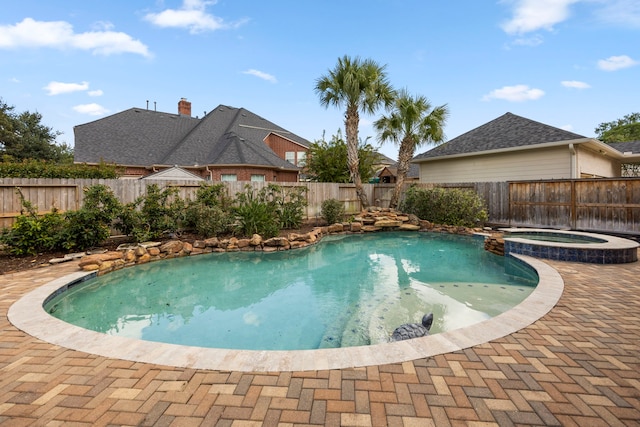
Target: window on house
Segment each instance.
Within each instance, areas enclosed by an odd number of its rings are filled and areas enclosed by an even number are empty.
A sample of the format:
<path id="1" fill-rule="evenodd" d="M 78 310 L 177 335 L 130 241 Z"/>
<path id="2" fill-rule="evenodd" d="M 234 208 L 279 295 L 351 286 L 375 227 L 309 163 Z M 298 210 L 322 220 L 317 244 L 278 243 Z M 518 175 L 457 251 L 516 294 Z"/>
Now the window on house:
<path id="1" fill-rule="evenodd" d="M 265 175 L 253 174 L 251 176 L 251 181 L 254 182 L 264 182 L 265 180 Z"/>
<path id="2" fill-rule="evenodd" d="M 295 157 L 296 153 L 292 151 L 289 151 L 285 152 L 285 160 L 293 164 L 295 164 Z"/>
<path id="3" fill-rule="evenodd" d="M 297 152 L 297 166 L 298 166 L 302 167 L 306 165 L 306 152 L 302 151 L 298 151 L 300 152 Z"/>
<path id="4" fill-rule="evenodd" d="M 221 181 L 237 181 L 237 175 L 235 174 L 222 174 L 221 177 Z"/>

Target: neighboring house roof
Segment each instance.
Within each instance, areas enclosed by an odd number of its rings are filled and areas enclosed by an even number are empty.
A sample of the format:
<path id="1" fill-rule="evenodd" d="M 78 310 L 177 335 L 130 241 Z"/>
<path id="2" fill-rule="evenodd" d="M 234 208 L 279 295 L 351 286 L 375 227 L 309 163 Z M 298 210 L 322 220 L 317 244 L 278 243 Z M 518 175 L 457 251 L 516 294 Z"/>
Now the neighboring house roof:
<path id="1" fill-rule="evenodd" d="M 183 115 L 133 108 L 74 128 L 75 139 L 74 156 L 76 162 L 97 163 L 102 161 L 125 165 L 178 165 L 182 166 L 203 165 L 253 165 L 298 170 L 295 166 L 276 155 L 264 142 L 268 135 L 274 134 L 307 148 L 310 142 L 245 109 L 220 105 L 200 119 Z"/>
<path id="2" fill-rule="evenodd" d="M 387 156 L 382 153 L 376 153 L 378 154 L 378 158 L 376 164 L 389 166 L 394 164 L 396 161 Z"/>
<path id="3" fill-rule="evenodd" d="M 414 163 L 410 163 L 406 178 L 418 178 L 419 176 L 420 169 L 419 165 Z M 394 164 L 385 167 L 376 173 L 376 176 L 380 176 L 386 168 L 393 176 L 397 176 L 398 163 L 396 161 Z"/>
<path id="4" fill-rule="evenodd" d="M 609 143 L 609 145 L 622 153 L 632 153 L 636 154 L 640 153 L 640 140 L 638 141 L 621 142 L 613 143 Z"/>
<path id="5" fill-rule="evenodd" d="M 191 181 L 205 181 L 201 176 L 196 175 L 189 171 L 179 167 L 175 166 L 174 167 L 162 170 L 146 176 L 139 179 L 171 180 L 184 181 L 186 180 Z"/>
<path id="6" fill-rule="evenodd" d="M 496 150 L 530 146 L 545 143 L 586 139 L 586 137 L 510 113 L 507 113 L 489 122 L 463 134 L 449 141 L 415 157 L 413 161 L 418 161 L 439 157 L 477 153 Z"/>

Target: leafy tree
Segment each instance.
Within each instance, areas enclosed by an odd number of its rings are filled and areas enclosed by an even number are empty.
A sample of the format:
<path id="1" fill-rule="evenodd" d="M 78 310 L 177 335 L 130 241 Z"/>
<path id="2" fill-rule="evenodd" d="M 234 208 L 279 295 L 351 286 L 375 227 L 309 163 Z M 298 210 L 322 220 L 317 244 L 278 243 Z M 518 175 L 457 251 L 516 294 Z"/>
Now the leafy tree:
<path id="1" fill-rule="evenodd" d="M 603 142 L 608 143 L 636 141 L 640 140 L 640 113 L 631 113 L 618 120 L 602 123 L 595 129 L 596 137 Z M 636 163 L 622 164 L 622 176 L 640 176 L 640 164 Z"/>
<path id="2" fill-rule="evenodd" d="M 350 174 L 347 156 L 347 145 L 343 139 L 341 131 L 339 129 L 337 134 L 332 136 L 331 141 L 326 141 L 324 138 L 311 144 L 307 158 L 307 172 L 311 180 L 319 182 L 329 182 L 346 183 L 350 182 Z M 374 172 L 373 167 L 379 156 L 377 150 L 368 143 L 360 141 L 358 145 L 358 171 L 360 176 L 363 181 L 367 181 L 373 176 Z"/>
<path id="3" fill-rule="evenodd" d="M 41 124 L 42 118 L 41 114 L 28 112 L 16 113 L 14 106 L 9 106 L 0 98 L 0 154 L 8 155 L 17 160 L 28 159 L 34 159 L 56 161 L 64 160 L 69 161 L 71 150 L 66 144 L 59 146 L 55 144 L 55 140 L 61 133 Z"/>
<path id="4" fill-rule="evenodd" d="M 362 60 L 358 57 L 352 58 L 346 55 L 339 59 L 334 69 L 328 71 L 327 75 L 321 76 L 316 82 L 315 91 L 319 96 L 321 105 L 327 107 L 331 105 L 338 107 L 346 107 L 345 118 L 345 125 L 347 144 L 347 158 L 350 177 L 356 188 L 356 192 L 363 206 L 367 208 L 369 204 L 366 194 L 363 190 L 360 173 L 358 153 L 358 135 L 359 113 L 373 114 L 381 105 L 388 106 L 393 100 L 394 91 L 387 78 L 385 67 L 370 59 Z"/>
<path id="5" fill-rule="evenodd" d="M 397 95 L 392 105 L 389 115 L 384 116 L 375 122 L 374 126 L 379 133 L 378 137 L 381 142 L 392 141 L 399 146 L 397 179 L 390 203 L 390 207 L 397 208 L 399 197 L 416 148 L 425 143 L 432 143 L 439 144 L 444 142 L 444 136 L 443 127 L 448 116 L 448 109 L 446 105 L 439 106 L 434 108 L 426 97 L 419 95 L 413 96 L 404 88 Z"/>
<path id="6" fill-rule="evenodd" d="M 627 115 L 626 115 L 621 119 L 602 123 L 595 129 L 596 137 L 601 141 L 607 143 L 624 142 L 640 140 L 640 113 L 632 113 Z"/>

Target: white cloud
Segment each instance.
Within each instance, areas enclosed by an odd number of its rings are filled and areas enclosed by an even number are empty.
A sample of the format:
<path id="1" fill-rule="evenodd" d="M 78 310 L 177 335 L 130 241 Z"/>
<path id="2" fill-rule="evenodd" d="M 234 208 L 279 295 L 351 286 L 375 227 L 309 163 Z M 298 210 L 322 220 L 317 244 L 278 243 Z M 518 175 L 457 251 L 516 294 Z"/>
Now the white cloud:
<path id="1" fill-rule="evenodd" d="M 613 71 L 634 66 L 639 63 L 626 55 L 622 55 L 620 56 L 612 56 L 606 59 L 598 61 L 598 68 L 607 71 Z"/>
<path id="2" fill-rule="evenodd" d="M 114 24 L 108 21 L 95 21 L 91 26 L 92 30 L 97 31 L 109 31 L 113 29 L 114 28 Z"/>
<path id="3" fill-rule="evenodd" d="M 98 116 L 108 114 L 109 110 L 100 105 L 95 103 L 89 104 L 84 104 L 73 106 L 73 110 L 79 113 L 94 116 Z"/>
<path id="4" fill-rule="evenodd" d="M 595 14 L 601 21 L 618 26 L 626 26 L 636 28 L 640 28 L 640 3 L 636 0 L 596 0 L 603 5 L 600 9 L 596 10 Z"/>
<path id="5" fill-rule="evenodd" d="M 537 34 L 530 37 L 521 37 L 516 39 L 511 43 L 512 45 L 529 46 L 537 46 L 543 43 L 544 40 L 542 36 L 538 34 Z"/>
<path id="6" fill-rule="evenodd" d="M 104 92 L 103 91 L 98 89 L 99 90 L 93 90 L 88 92 L 88 95 L 92 97 L 102 96 Z"/>
<path id="7" fill-rule="evenodd" d="M 561 83 L 563 87 L 578 89 L 587 89 L 591 87 L 590 85 L 584 82 L 578 81 L 562 81 Z"/>
<path id="8" fill-rule="evenodd" d="M 94 31 L 82 33 L 75 33 L 71 24 L 64 21 L 37 21 L 31 18 L 26 18 L 14 25 L 0 25 L 0 49 L 33 48 L 77 49 L 90 51 L 94 54 L 111 55 L 109 54 L 130 53 L 139 54 L 146 57 L 150 56 L 148 47 L 138 40 L 134 39 L 126 33 L 110 31 Z"/>
<path id="9" fill-rule="evenodd" d="M 538 99 L 544 95 L 544 91 L 524 85 L 516 85 L 514 86 L 505 86 L 499 89 L 493 90 L 482 98 L 484 101 L 488 101 L 492 99 L 500 99 L 512 102 L 519 102 Z"/>
<path id="10" fill-rule="evenodd" d="M 566 131 L 573 132 L 574 126 L 570 124 L 568 124 L 560 127 L 560 129 L 562 129 Z"/>
<path id="11" fill-rule="evenodd" d="M 238 27 L 247 21 L 243 20 L 233 23 L 227 23 L 223 19 L 206 12 L 206 7 L 211 4 L 215 4 L 215 1 L 195 0 L 184 0 L 181 8 L 177 9 L 167 9 L 158 13 L 150 13 L 145 16 L 144 19 L 159 27 L 168 28 L 187 28 L 193 34 L 201 32 L 232 28 Z"/>
<path id="12" fill-rule="evenodd" d="M 243 71 L 243 75 L 244 74 L 252 75 L 264 80 L 268 81 L 272 83 L 277 83 L 277 78 L 276 80 L 275 76 L 269 74 L 258 70 L 252 69 L 250 69 L 246 71 Z"/>
<path id="13" fill-rule="evenodd" d="M 84 91 L 88 90 L 89 86 L 89 82 L 75 83 L 66 83 L 53 81 L 43 88 L 47 91 L 50 96 L 80 91 Z"/>
<path id="14" fill-rule="evenodd" d="M 548 30 L 552 30 L 554 25 L 566 20 L 570 14 L 569 6 L 576 3 L 580 0 L 515 0 L 508 3 L 513 4 L 513 17 L 509 20 L 501 25 L 502 29 L 509 34 L 523 34 L 543 29 Z"/>

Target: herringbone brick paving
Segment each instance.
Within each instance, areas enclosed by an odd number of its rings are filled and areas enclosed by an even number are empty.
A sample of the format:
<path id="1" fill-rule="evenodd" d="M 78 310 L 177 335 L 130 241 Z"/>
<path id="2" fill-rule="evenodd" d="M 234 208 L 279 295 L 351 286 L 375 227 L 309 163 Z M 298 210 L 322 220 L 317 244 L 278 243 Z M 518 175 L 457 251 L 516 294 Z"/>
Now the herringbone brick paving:
<path id="1" fill-rule="evenodd" d="M 549 262 L 564 277 L 565 292 L 553 310 L 530 326 L 512 335 L 461 351 L 403 363 L 352 369 L 305 372 L 256 373 L 192 370 L 104 358 L 48 344 L 23 333 L 8 322 L 6 314 L 10 305 L 31 289 L 78 268 L 73 264 L 0 276 L 0 425 L 5 426 L 40 425 L 108 426 L 115 425 L 162 426 L 301 426 L 305 425 L 356 426 L 529 426 L 533 425 L 594 426 L 640 426 L 640 263 L 610 266 Z"/>

